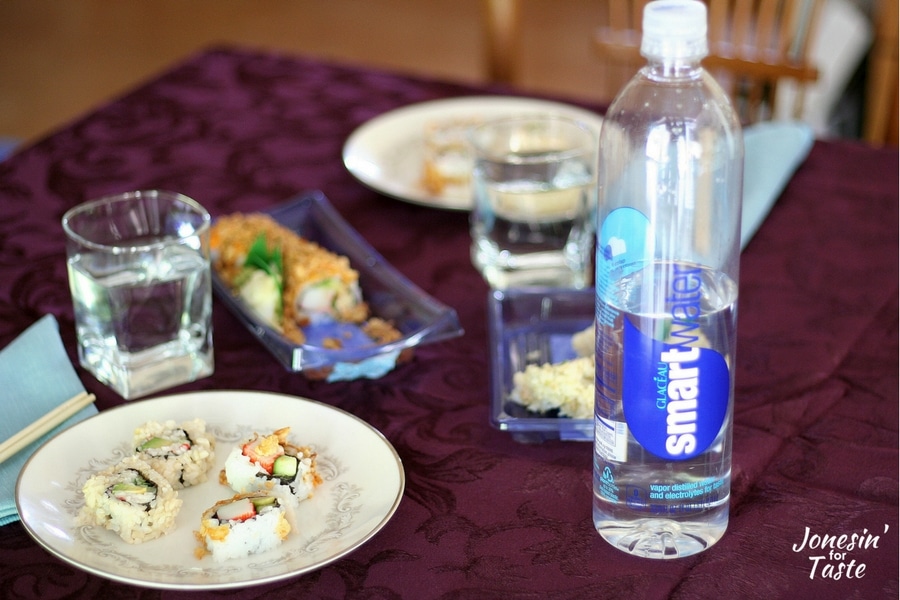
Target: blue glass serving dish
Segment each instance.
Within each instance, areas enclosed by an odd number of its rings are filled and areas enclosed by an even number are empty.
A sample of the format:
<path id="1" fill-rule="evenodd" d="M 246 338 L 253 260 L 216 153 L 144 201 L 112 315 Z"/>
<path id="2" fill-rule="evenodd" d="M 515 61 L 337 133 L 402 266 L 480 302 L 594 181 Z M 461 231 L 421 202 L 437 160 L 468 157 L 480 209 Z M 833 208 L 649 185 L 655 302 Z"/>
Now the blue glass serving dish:
<path id="1" fill-rule="evenodd" d="M 557 363 L 576 357 L 571 345 L 572 336 L 590 326 L 594 316 L 594 291 L 535 287 L 491 291 L 488 296 L 488 317 L 491 369 L 491 424 L 498 429 L 510 432 L 516 440 L 525 443 L 537 443 L 554 439 L 577 441 L 593 441 L 593 422 L 589 419 L 575 419 L 558 416 L 555 412 L 534 413 L 509 398 L 513 389 L 513 375 L 531 364 Z"/>
<path id="2" fill-rule="evenodd" d="M 359 272 L 360 288 L 373 316 L 388 321 L 401 332 L 402 338 L 386 343 L 376 343 L 363 334 L 356 325 L 336 323 L 317 323 L 304 328 L 306 343 L 294 343 L 255 314 L 221 279 L 213 268 L 213 287 L 217 296 L 286 369 L 319 379 L 354 379 L 359 377 L 376 378 L 391 370 L 402 353 L 414 347 L 463 335 L 456 311 L 427 294 L 397 271 L 351 227 L 342 218 L 322 192 L 310 191 L 282 204 L 262 212 L 299 235 L 333 252 L 347 257 L 352 267 Z M 327 347 L 323 340 L 340 336 L 344 341 L 341 348 Z"/>

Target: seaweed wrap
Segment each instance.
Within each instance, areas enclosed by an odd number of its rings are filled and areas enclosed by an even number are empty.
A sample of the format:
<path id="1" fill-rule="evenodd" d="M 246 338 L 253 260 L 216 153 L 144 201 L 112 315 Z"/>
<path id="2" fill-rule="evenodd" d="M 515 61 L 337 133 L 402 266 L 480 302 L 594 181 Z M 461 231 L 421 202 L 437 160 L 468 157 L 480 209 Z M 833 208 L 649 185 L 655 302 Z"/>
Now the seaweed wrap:
<path id="1" fill-rule="evenodd" d="M 166 478 L 175 489 L 180 489 L 201 483 L 207 480 L 208 472 L 215 462 L 215 439 L 206 429 L 206 423 L 200 418 L 178 424 L 173 420 L 162 422 L 150 421 L 135 429 L 133 436 L 133 443 L 137 456 Z"/>
<path id="2" fill-rule="evenodd" d="M 264 436 L 256 434 L 239 446 L 233 449 L 226 459 L 220 478 L 220 482 L 231 487 L 236 493 L 247 493 L 257 491 L 264 491 L 293 499 L 296 504 L 313 496 L 315 488 L 322 482 L 316 467 L 316 454 L 310 447 L 293 445 L 286 440 L 290 429 L 286 427 Z"/>
<path id="3" fill-rule="evenodd" d="M 94 475 L 87 480 L 82 488 L 85 504 L 80 513 L 78 521 L 83 525 L 96 525 L 115 532 L 125 541 L 134 544 L 158 538 L 174 528 L 175 520 L 182 503 L 174 489 L 164 477 L 139 458 L 132 456 L 109 468 Z"/>
<path id="4" fill-rule="evenodd" d="M 200 544 L 195 553 L 199 559 L 211 553 L 214 560 L 218 562 L 236 558 L 240 558 L 275 548 L 284 541 L 292 529 L 293 517 L 291 513 L 290 503 L 274 495 L 259 492 L 237 495 L 232 498 L 218 502 L 202 514 L 199 531 L 195 531 L 195 535 Z"/>
<path id="5" fill-rule="evenodd" d="M 217 218 L 211 231 L 212 264 L 217 273 L 233 292 L 245 301 L 261 319 L 298 344 L 306 340 L 300 327 L 324 318 L 360 324 L 369 317 L 369 309 L 362 297 L 358 272 L 351 267 L 347 257 L 338 255 L 280 225 L 270 217 L 259 213 L 245 214 L 238 213 Z"/>

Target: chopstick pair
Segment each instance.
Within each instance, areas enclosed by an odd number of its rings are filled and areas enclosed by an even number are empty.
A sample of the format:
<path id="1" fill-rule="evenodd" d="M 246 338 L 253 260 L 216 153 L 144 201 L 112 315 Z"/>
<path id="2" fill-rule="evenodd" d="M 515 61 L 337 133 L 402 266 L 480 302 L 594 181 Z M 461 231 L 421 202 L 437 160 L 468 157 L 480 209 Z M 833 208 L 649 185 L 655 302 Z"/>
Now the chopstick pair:
<path id="1" fill-rule="evenodd" d="M 0 445 L 0 464 L 72 416 L 95 400 L 95 395 L 85 392 L 81 392 L 41 417 L 12 436 Z"/>

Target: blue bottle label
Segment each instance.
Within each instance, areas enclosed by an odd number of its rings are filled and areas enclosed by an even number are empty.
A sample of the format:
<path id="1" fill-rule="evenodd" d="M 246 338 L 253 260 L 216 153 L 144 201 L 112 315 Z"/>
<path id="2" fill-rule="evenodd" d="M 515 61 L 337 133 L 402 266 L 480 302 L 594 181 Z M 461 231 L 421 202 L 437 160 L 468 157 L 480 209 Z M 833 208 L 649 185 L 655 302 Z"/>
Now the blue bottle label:
<path id="1" fill-rule="evenodd" d="M 666 460 L 685 460 L 696 456 L 708 449 L 718 435 L 726 417 L 730 387 L 729 370 L 724 357 L 714 350 L 663 342 L 643 334 L 626 317 L 623 346 L 624 357 L 622 391 L 623 413 L 632 435 L 646 450 Z"/>

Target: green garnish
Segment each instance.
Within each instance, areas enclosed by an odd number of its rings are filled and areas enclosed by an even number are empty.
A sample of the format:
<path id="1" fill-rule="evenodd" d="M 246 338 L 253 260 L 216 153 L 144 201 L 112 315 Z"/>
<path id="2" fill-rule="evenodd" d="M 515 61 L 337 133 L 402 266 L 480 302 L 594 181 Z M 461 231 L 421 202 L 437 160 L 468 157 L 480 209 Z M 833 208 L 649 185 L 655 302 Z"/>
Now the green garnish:
<path id="1" fill-rule="evenodd" d="M 245 267 L 258 269 L 263 271 L 275 279 L 280 291 L 283 290 L 283 259 L 280 247 L 276 247 L 270 251 L 267 246 L 264 234 L 260 234 L 251 246 L 248 252 L 245 262 Z"/>
<path id="2" fill-rule="evenodd" d="M 257 314 L 273 326 L 277 327 L 281 320 L 283 312 L 282 296 L 283 292 L 283 258 L 281 248 L 277 246 L 271 250 L 267 247 L 265 235 L 260 233 L 248 250 L 243 269 L 234 282 L 241 296 Z"/>

